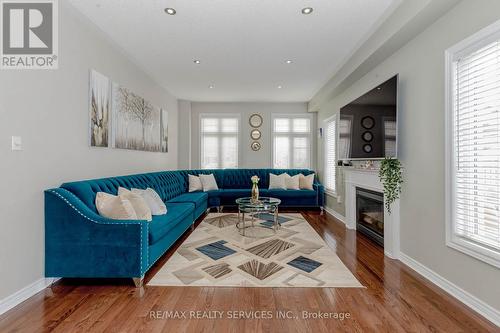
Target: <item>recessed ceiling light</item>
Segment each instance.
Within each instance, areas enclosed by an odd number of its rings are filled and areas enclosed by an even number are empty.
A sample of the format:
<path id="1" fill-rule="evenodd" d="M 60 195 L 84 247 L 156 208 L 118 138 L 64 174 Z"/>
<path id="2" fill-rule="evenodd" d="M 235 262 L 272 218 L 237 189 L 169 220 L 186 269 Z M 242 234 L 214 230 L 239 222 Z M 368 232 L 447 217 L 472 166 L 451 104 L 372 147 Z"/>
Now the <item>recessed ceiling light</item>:
<path id="1" fill-rule="evenodd" d="M 215 87 L 213 85 L 209 85 L 209 89 L 213 89 Z"/>
<path id="2" fill-rule="evenodd" d="M 176 14 L 176 10 L 173 8 L 165 8 L 164 12 L 165 11 L 168 15 L 174 15 Z"/>
<path id="3" fill-rule="evenodd" d="M 196 64 L 200 64 L 202 62 L 199 60 L 194 60 L 193 62 Z"/>
<path id="4" fill-rule="evenodd" d="M 381 90 L 381 87 L 377 87 L 377 90 Z"/>
<path id="5" fill-rule="evenodd" d="M 290 60 L 286 60 L 285 62 L 286 64 L 290 64 L 294 61 Z"/>
<path id="6" fill-rule="evenodd" d="M 277 86 L 278 89 L 282 89 L 282 86 L 280 85 Z"/>
<path id="7" fill-rule="evenodd" d="M 311 7 L 306 7 L 302 9 L 301 12 L 302 14 L 307 15 L 312 13 L 313 12 L 313 8 Z"/>

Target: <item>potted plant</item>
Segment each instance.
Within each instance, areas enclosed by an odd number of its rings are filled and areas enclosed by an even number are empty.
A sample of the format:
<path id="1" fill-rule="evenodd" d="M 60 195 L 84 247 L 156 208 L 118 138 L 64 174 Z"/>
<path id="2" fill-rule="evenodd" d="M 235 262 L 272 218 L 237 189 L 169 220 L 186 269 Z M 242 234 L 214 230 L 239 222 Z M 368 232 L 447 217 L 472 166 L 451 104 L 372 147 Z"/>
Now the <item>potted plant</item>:
<path id="1" fill-rule="evenodd" d="M 399 198 L 401 191 L 401 186 L 403 182 L 402 175 L 402 166 L 399 160 L 395 158 L 385 158 L 381 163 L 380 168 L 379 177 L 383 185 L 384 200 L 386 208 L 389 214 L 391 214 L 391 205 L 395 200 Z"/>

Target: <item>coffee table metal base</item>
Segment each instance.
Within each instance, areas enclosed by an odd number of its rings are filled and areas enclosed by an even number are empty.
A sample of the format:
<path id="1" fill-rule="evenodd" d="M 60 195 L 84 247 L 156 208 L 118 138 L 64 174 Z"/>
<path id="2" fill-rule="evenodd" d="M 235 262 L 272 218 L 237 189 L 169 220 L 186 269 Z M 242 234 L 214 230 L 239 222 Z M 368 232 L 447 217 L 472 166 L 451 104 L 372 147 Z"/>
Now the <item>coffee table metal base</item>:
<path id="1" fill-rule="evenodd" d="M 263 209 L 254 210 L 246 208 L 243 209 L 239 208 L 238 211 L 238 221 L 236 227 L 241 235 L 246 237 L 255 238 L 263 238 L 270 237 L 276 234 L 281 227 L 278 218 L 278 206 L 274 206 L 269 209 L 261 210 Z M 273 216 L 273 226 L 271 227 L 266 226 L 259 224 L 255 225 L 255 221 L 261 213 L 271 213 Z M 263 230 L 272 230 L 273 232 L 269 234 Z M 246 215 L 250 215 L 250 221 L 246 220 Z M 255 230 L 255 228 L 264 229 L 259 231 Z M 246 223 L 251 222 L 248 224 Z"/>

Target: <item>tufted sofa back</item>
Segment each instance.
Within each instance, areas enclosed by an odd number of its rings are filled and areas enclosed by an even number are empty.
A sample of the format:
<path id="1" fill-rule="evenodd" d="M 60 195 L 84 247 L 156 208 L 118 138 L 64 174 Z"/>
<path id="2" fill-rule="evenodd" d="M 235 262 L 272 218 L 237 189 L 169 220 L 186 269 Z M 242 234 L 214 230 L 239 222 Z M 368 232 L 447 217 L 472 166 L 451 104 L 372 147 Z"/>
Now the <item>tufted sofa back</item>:
<path id="1" fill-rule="evenodd" d="M 183 189 L 179 175 L 179 171 L 165 171 L 163 172 L 159 172 L 147 174 L 155 181 L 148 186 L 153 188 L 160 196 L 163 201 L 169 200 L 187 191 Z"/>
<path id="2" fill-rule="evenodd" d="M 150 187 L 154 189 L 160 196 L 162 200 L 167 201 L 179 195 L 188 191 L 188 175 L 210 174 L 214 174 L 218 185 L 220 189 L 242 189 L 251 188 L 251 183 L 250 178 L 256 174 L 260 179 L 259 186 L 266 189 L 269 185 L 269 174 L 272 173 L 279 175 L 285 172 L 292 176 L 301 173 L 307 176 L 315 171 L 306 169 L 215 169 L 213 170 L 187 170 L 158 172 L 106 178 L 63 183 L 61 187 L 71 192 L 81 199 L 91 210 L 96 211 L 95 198 L 97 192 L 104 192 L 116 195 L 119 187 L 144 189 Z"/>
<path id="3" fill-rule="evenodd" d="M 268 169 L 224 169 L 224 188 L 229 189 L 247 189 L 252 187 L 252 184 L 250 178 L 256 174 L 260 179 L 259 186 L 263 187 L 261 188 L 267 187 L 266 183 L 268 183 L 268 175 L 266 171 Z"/>
<path id="4" fill-rule="evenodd" d="M 95 204 L 96 192 L 104 192 L 116 195 L 119 187 L 144 189 L 150 187 L 156 191 L 164 201 L 168 200 L 184 192 L 181 187 L 179 176 L 176 175 L 177 171 L 166 171 L 162 172 L 140 174 L 106 178 L 80 181 L 64 183 L 61 187 L 71 192 L 81 199 L 86 205 L 94 211 L 97 211 Z"/>

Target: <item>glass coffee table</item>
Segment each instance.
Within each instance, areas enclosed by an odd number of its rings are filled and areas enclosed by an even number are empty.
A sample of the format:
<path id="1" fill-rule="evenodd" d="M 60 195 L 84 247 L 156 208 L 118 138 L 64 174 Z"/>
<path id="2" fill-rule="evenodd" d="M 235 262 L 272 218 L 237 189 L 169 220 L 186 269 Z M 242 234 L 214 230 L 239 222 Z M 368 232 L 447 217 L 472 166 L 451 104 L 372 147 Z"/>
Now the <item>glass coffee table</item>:
<path id="1" fill-rule="evenodd" d="M 236 199 L 236 203 L 238 206 L 238 222 L 236 226 L 239 232 L 243 236 L 257 238 L 269 237 L 275 235 L 281 226 L 278 220 L 278 207 L 281 202 L 280 199 L 269 197 L 260 197 L 258 201 L 254 201 L 249 197 Z M 254 222 L 256 218 L 260 218 L 259 216 L 266 213 L 271 215 L 273 219 L 272 227 L 266 226 L 259 223 L 255 226 Z M 246 225 L 245 215 L 247 214 L 251 217 L 250 224 Z M 273 230 L 274 233 L 269 234 L 268 230 Z"/>

